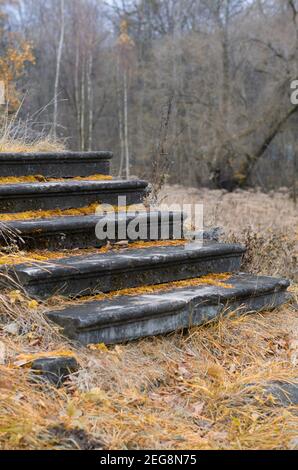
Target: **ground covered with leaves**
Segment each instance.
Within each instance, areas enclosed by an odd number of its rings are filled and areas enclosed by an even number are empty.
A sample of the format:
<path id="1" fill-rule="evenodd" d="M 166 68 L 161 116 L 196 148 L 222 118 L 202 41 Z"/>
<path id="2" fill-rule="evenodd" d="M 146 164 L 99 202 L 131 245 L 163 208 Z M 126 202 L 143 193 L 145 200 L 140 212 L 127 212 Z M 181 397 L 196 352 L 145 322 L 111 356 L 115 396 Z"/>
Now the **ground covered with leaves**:
<path id="1" fill-rule="evenodd" d="M 162 198 L 171 202 L 176 198 L 195 201 L 202 199 L 206 204 L 206 224 L 224 226 L 227 240 L 237 239 L 249 245 L 244 268 L 257 273 L 288 276 L 292 281 L 293 301 L 273 312 L 249 315 L 239 318 L 234 315 L 184 333 L 179 332 L 163 337 L 150 338 L 124 345 L 108 347 L 102 344 L 81 348 L 68 342 L 53 325 L 48 324 L 41 314 L 41 306 L 17 292 L 1 294 L 0 357 L 0 447 L 4 449 L 261 449 L 298 449 L 298 423 L 297 406 L 282 404 L 265 390 L 273 381 L 297 383 L 298 345 L 297 285 L 295 280 L 297 265 L 297 218 L 294 205 L 285 192 L 268 195 L 246 192 L 232 194 L 210 191 L 187 190 L 176 188 L 165 188 Z M 33 383 L 28 366 L 33 358 L 41 352 L 50 354 L 54 351 L 66 356 L 75 354 L 81 370 L 70 376 L 64 387 L 57 389 L 46 383 Z"/>

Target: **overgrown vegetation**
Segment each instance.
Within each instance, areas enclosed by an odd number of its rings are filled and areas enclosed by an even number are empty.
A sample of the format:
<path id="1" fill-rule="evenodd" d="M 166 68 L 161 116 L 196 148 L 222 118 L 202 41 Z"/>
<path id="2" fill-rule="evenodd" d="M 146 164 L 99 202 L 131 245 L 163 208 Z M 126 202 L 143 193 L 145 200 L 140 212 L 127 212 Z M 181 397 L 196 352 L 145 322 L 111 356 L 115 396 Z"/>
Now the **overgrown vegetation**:
<path id="1" fill-rule="evenodd" d="M 35 386 L 28 381 L 28 370 L 24 369 L 1 366 L 1 413 L 0 440 L 2 449 L 17 448 L 33 449 L 86 447 L 75 439 L 66 440 L 59 434 L 53 438 L 51 428 L 58 426 L 68 433 L 84 432 L 88 439 L 98 442 L 96 446 L 117 449 L 155 448 L 162 449 L 277 449 L 292 448 L 296 446 L 297 415 L 294 407 L 282 408 L 269 397 L 264 397 L 260 388 L 274 380 L 294 381 L 297 377 L 296 371 L 297 345 L 297 317 L 292 306 L 288 306 L 274 313 L 250 316 L 240 319 L 225 319 L 216 324 L 193 330 L 186 336 L 177 334 L 164 338 L 155 338 L 110 348 L 101 347 L 90 350 L 86 353 L 82 350 L 75 351 L 83 369 L 72 377 L 66 387 L 58 391 L 46 386 Z M 50 334 L 46 327 L 41 327 L 39 315 L 35 314 L 35 322 L 26 322 L 27 327 L 18 338 L 2 334 L 1 341 L 5 346 L 7 357 L 13 362 L 20 352 L 43 350 L 70 349 L 69 345 L 61 340 L 54 331 Z M 25 312 L 17 320 L 24 318 Z"/>
<path id="2" fill-rule="evenodd" d="M 232 193 L 223 190 L 211 191 L 207 189 L 187 188 L 179 186 L 168 186 L 163 189 L 159 196 L 159 202 L 163 204 L 193 204 L 204 203 L 204 221 L 206 227 L 220 226 L 225 230 L 222 240 L 243 243 L 248 249 L 244 262 L 243 270 L 258 273 L 289 277 L 297 282 L 298 234 L 297 207 L 290 197 L 289 191 L 285 188 L 265 194 L 258 189 L 249 191 L 239 190 Z"/>
<path id="3" fill-rule="evenodd" d="M 270 394 L 264 394 L 264 387 L 273 381 L 297 382 L 298 327 L 297 306 L 297 283 L 290 287 L 294 297 L 291 303 L 275 311 L 238 318 L 232 316 L 200 328 L 194 328 L 185 334 L 178 333 L 107 348 L 101 344 L 86 349 L 77 347 L 61 337 L 58 328 L 49 324 L 41 314 L 44 307 L 16 292 L 1 296 L 0 359 L 0 441 L 2 449 L 91 449 L 95 448 L 122 449 L 292 449 L 297 448 L 297 406 L 282 407 Z M 240 192 L 233 194 L 203 190 L 186 190 L 180 187 L 167 187 L 160 196 L 163 200 L 184 202 L 198 200 L 200 195 L 206 203 L 206 222 L 213 225 L 215 219 L 225 227 L 227 237 L 239 239 L 247 228 L 262 234 L 266 243 L 250 245 L 251 258 L 249 262 L 254 271 L 269 274 L 282 274 L 294 278 L 293 266 L 287 261 L 296 253 L 291 249 L 296 239 L 297 214 L 286 193 L 278 193 L 273 197 L 259 193 Z M 82 369 L 70 377 L 64 388 L 57 390 L 48 385 L 33 384 L 29 379 L 29 369 L 20 366 L 20 354 L 36 354 L 60 350 L 65 354 L 75 354 Z M 277 254 L 271 250 L 271 239 L 279 229 L 287 233 L 289 245 L 276 246 Z M 53 299 L 53 305 L 59 305 L 59 299 Z M 222 278 L 221 282 L 228 284 L 228 278 Z"/>

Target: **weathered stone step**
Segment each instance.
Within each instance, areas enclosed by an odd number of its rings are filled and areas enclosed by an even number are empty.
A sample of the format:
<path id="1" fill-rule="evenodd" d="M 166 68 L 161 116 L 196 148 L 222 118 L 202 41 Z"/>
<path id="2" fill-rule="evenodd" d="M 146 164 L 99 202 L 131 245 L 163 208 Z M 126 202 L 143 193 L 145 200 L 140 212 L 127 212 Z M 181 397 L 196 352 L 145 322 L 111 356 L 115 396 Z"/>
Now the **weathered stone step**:
<path id="1" fill-rule="evenodd" d="M 183 224 L 185 217 L 182 212 L 168 212 L 152 211 L 137 214 L 120 212 L 113 215 L 68 216 L 44 219 L 22 220 L 0 223 L 0 246 L 6 246 L 12 243 L 25 250 L 42 249 L 52 250 L 95 247 L 102 247 L 109 241 L 116 241 L 127 240 L 131 241 L 142 240 L 183 239 Z M 107 238 L 103 239 L 96 231 L 96 227 L 102 227 L 107 234 Z M 110 227 L 111 231 L 106 229 Z"/>
<path id="2" fill-rule="evenodd" d="M 118 203 L 118 196 L 126 196 L 126 204 L 137 204 L 142 202 L 146 194 L 146 190 L 148 185 L 145 181 L 139 180 L 135 180 L 123 181 L 119 180 L 103 181 L 77 181 L 72 180 L 65 182 L 31 183 L 0 185 L 0 213 L 11 213 L 34 210 L 63 209 L 67 209 L 75 207 L 82 207 L 96 202 L 117 205 Z"/>
<path id="3" fill-rule="evenodd" d="M 41 175 L 46 177 L 63 178 L 79 176 L 83 177 L 98 174 L 108 175 L 110 171 L 110 162 L 113 156 L 112 152 L 59 152 L 55 153 L 49 152 L 45 153 L 0 153 L 0 177 Z"/>
<path id="4" fill-rule="evenodd" d="M 84 344 L 99 343 L 112 344 L 132 340 L 143 337 L 168 333 L 177 330 L 181 330 L 197 325 L 201 325 L 217 318 L 222 314 L 237 310 L 239 314 L 277 307 L 286 301 L 289 295 L 286 290 L 289 285 L 289 281 L 267 277 L 261 277 L 245 274 L 239 274 L 232 277 L 227 281 L 230 287 L 205 285 L 194 287 L 182 288 L 156 293 L 137 296 L 118 296 L 109 300 L 93 301 L 61 310 L 48 312 L 47 317 L 54 322 L 63 327 L 65 335 Z"/>
<path id="5" fill-rule="evenodd" d="M 87 256 L 79 256 L 57 260 L 40 265 L 24 264 L 12 266 L 3 266 L 0 271 L 16 281 L 32 297 L 44 299 L 56 294 L 73 297 L 86 295 L 98 292 L 108 292 L 121 289 L 153 284 L 157 284 L 196 277 L 211 273 L 235 272 L 240 270 L 242 256 L 245 250 L 241 245 L 213 243 L 211 242 L 201 247 L 193 243 L 182 246 L 153 247 L 141 249 L 131 249 L 118 252 L 110 252 Z M 0 276 L 2 286 L 10 285 L 5 276 Z"/>

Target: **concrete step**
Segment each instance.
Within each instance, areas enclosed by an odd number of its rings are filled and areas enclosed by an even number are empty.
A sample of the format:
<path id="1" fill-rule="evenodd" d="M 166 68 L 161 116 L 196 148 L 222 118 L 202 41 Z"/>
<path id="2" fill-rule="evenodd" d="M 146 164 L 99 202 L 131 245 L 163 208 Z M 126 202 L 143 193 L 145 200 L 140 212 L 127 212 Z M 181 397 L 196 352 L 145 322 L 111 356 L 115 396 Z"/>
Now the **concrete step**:
<path id="1" fill-rule="evenodd" d="M 152 240 L 183 239 L 183 224 L 185 216 L 180 212 L 146 212 L 136 215 L 130 212 L 111 215 L 69 216 L 44 219 L 22 220 L 0 223 L 0 246 L 16 245 L 23 250 L 45 249 L 52 250 L 97 247 L 102 247 L 109 241 L 114 242 L 124 240 L 134 241 L 141 240 L 147 241 Z M 96 231 L 96 227 L 103 227 L 105 231 L 111 227 L 111 233 L 107 232 L 107 238 L 103 239 Z M 136 239 L 130 229 L 131 225 L 140 224 L 136 228 Z"/>
<path id="2" fill-rule="evenodd" d="M 212 273 L 235 272 L 239 271 L 245 248 L 236 244 L 223 244 L 210 242 L 201 247 L 194 243 L 190 243 L 182 246 L 150 247 L 141 249 L 130 249 L 117 252 L 110 252 L 87 256 L 78 256 L 40 264 L 34 263 L 11 266 L 3 266 L 0 271 L 4 275 L 0 277 L 1 287 L 10 286 L 13 279 L 17 283 L 33 298 L 44 299 L 56 294 L 72 297 L 87 295 L 99 292 L 108 292 L 121 289 L 153 284 L 157 284 L 196 277 Z"/>
<path id="3" fill-rule="evenodd" d="M 76 207 L 83 207 L 96 202 L 117 205 L 118 203 L 118 196 L 126 196 L 126 205 L 141 203 L 146 194 L 146 190 L 148 185 L 145 181 L 139 180 L 134 180 L 124 181 L 120 180 L 102 181 L 79 181 L 71 180 L 67 182 L 29 183 L 0 185 L 0 213 L 13 213 L 32 210 L 65 209 Z"/>
<path id="4" fill-rule="evenodd" d="M 93 301 L 61 310 L 48 312 L 47 317 L 52 321 L 61 326 L 65 335 L 84 344 L 99 343 L 112 344 L 132 340 L 143 337 L 168 333 L 177 330 L 182 330 L 192 326 L 201 325 L 215 319 L 224 313 L 228 313 L 237 309 L 238 314 L 273 308 L 285 302 L 289 297 L 286 291 L 290 283 L 286 280 L 242 274 L 231 276 L 228 281 L 229 287 L 202 285 L 195 287 L 181 288 L 150 294 L 135 296 L 119 296 L 107 300 Z"/>
<path id="5" fill-rule="evenodd" d="M 43 153 L 0 153 L 0 177 L 41 175 L 46 177 L 59 178 L 63 178 L 79 176 L 83 177 L 95 174 L 101 174 L 108 175 L 110 172 L 110 164 L 113 154 L 109 152 L 65 152 L 55 153 L 49 152 Z"/>

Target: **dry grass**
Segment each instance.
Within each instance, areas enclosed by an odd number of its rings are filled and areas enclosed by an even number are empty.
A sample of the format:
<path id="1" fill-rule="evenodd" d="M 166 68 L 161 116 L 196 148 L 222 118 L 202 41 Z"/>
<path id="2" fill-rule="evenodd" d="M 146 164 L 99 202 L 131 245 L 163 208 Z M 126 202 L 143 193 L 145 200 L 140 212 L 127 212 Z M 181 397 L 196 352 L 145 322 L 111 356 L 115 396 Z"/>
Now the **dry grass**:
<path id="1" fill-rule="evenodd" d="M 116 449 L 150 448 L 155 449 L 276 449 L 291 448 L 297 431 L 297 408 L 280 408 L 270 397 L 265 398 L 261 392 L 261 386 L 273 380 L 294 381 L 297 377 L 296 363 L 297 357 L 297 313 L 289 306 L 273 313 L 249 316 L 239 319 L 226 319 L 212 325 L 194 329 L 186 336 L 176 334 L 163 338 L 148 339 L 126 345 L 87 351 L 76 350 L 82 366 L 81 371 L 72 377 L 69 383 L 64 389 L 57 391 L 45 385 L 37 387 L 28 381 L 28 369 L 1 367 L 0 390 L 1 410 L 0 440 L 2 448 L 48 449 L 76 447 L 73 441 L 54 438 L 52 429 L 57 426 L 65 431 L 64 435 L 75 433 L 77 429 L 83 430 L 86 438 L 86 448 L 89 442 L 97 442 L 97 446 Z M 56 333 L 33 328 L 34 322 L 31 330 L 14 339 L 3 335 L 1 339 L 6 345 L 7 357 L 12 362 L 19 353 L 61 349 L 66 350 L 71 347 L 58 338 Z"/>
<path id="2" fill-rule="evenodd" d="M 159 197 L 159 202 L 165 204 L 189 204 L 204 203 L 204 222 L 206 227 L 222 226 L 225 232 L 224 240 L 233 242 L 237 241 L 243 243 L 248 249 L 243 268 L 251 272 L 264 274 L 285 276 L 297 281 L 298 237 L 298 211 L 286 190 L 282 190 L 265 194 L 254 190 L 248 191 L 239 190 L 233 193 L 222 191 L 212 191 L 205 189 L 184 188 L 180 186 L 165 187 Z"/>
<path id="3" fill-rule="evenodd" d="M 43 137 L 31 143 L 25 142 L 22 139 L 13 141 L 5 136 L 0 138 L 0 152 L 5 153 L 19 153 L 26 152 L 24 153 L 47 152 L 61 152 L 65 150 L 64 144 L 58 141 L 54 141 L 49 137 Z"/>
<path id="4" fill-rule="evenodd" d="M 0 119 L 0 152 L 5 153 L 15 153 L 54 152 L 61 152 L 66 149 L 65 142 L 62 141 L 53 137 L 50 127 L 42 123 L 41 118 L 43 111 L 45 111 L 46 107 L 41 109 L 32 116 L 28 116 L 27 119 L 23 120 L 18 117 L 22 107 L 22 102 L 16 113 L 11 116 L 8 114 L 7 109 L 2 112 Z"/>
<path id="5" fill-rule="evenodd" d="M 294 448 L 297 443 L 297 407 L 282 408 L 270 396 L 264 397 L 261 387 L 273 380 L 297 381 L 298 345 L 298 319 L 295 301 L 273 312 L 221 319 L 216 323 L 193 329 L 186 334 L 176 333 L 163 337 L 151 338 L 124 345 L 107 348 L 103 345 L 91 349 L 77 348 L 61 337 L 58 329 L 47 323 L 34 303 L 17 292 L 1 297 L 2 328 L 0 336 L 3 364 L 0 368 L 0 446 L 4 449 L 110 448 L 117 449 L 281 449 Z M 293 266 L 287 261 L 296 255 L 291 248 L 296 239 L 295 228 L 297 218 L 293 205 L 283 193 L 271 196 L 249 193 L 237 193 L 233 195 L 203 191 L 209 224 L 224 225 L 228 239 L 235 237 L 245 240 L 245 229 L 258 234 L 268 240 L 280 233 L 288 234 L 289 245 L 277 247 L 273 252 L 270 243 L 250 248 L 252 258 L 247 263 L 251 263 L 256 271 L 271 274 L 278 272 L 293 277 Z M 55 350 L 73 351 L 79 359 L 81 370 L 70 378 L 69 383 L 62 389 L 56 390 L 47 385 L 33 385 L 28 379 L 28 369 L 9 367 L 19 354 L 31 354 Z M 175 188 L 165 197 L 185 201 L 198 196 L 181 188 Z M 293 286 L 292 290 L 297 301 L 297 287 Z M 13 323 L 18 331 L 6 327 Z"/>

